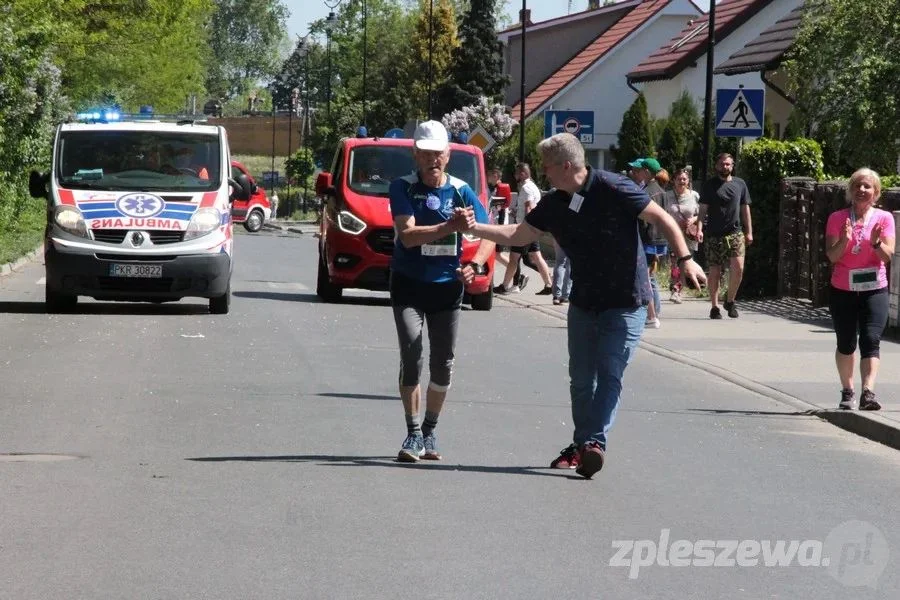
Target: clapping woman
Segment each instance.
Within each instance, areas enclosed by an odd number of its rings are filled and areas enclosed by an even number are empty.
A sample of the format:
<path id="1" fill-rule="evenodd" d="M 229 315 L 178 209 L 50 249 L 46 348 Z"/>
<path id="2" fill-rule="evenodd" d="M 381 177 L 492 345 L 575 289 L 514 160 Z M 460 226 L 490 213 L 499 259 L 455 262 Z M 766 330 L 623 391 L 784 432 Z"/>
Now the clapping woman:
<path id="1" fill-rule="evenodd" d="M 895 228 L 893 216 L 888 212 L 874 207 L 881 193 L 881 182 L 877 173 L 866 167 L 852 173 L 847 192 L 848 208 L 837 210 L 829 216 L 826 227 L 826 254 L 833 266 L 830 294 L 830 308 L 837 340 L 835 359 L 842 388 L 839 409 L 854 409 L 854 373 L 855 351 L 859 346 L 862 391 L 859 401 L 859 410 L 879 410 L 881 406 L 876 399 L 874 390 L 880 359 L 880 340 L 888 319 L 889 298 L 886 264 L 890 262 L 895 247 Z"/>

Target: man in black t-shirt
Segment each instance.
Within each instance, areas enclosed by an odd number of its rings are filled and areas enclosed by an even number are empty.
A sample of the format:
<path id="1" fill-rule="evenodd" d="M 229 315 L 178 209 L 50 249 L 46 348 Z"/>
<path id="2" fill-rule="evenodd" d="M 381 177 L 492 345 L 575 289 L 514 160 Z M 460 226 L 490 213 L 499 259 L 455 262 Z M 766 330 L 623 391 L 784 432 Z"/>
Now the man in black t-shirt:
<path id="1" fill-rule="evenodd" d="M 501 244 L 522 245 L 537 240 L 545 230 L 550 232 L 571 261 L 573 286 L 568 313 L 568 338 L 570 389 L 574 429 L 573 441 L 551 463 L 551 468 L 575 468 L 578 474 L 589 479 L 603 467 L 608 434 L 614 420 L 622 388 L 622 378 L 643 331 L 651 294 L 643 247 L 638 234 L 638 219 L 649 221 L 658 227 L 676 253 L 678 263 L 693 283 L 706 281 L 702 269 L 694 262 L 677 222 L 626 176 L 593 169 L 586 165 L 583 146 L 574 135 L 562 132 L 537 144 L 545 173 L 554 189 L 518 225 L 477 225 L 469 212 L 467 217 L 468 227 L 478 236 Z"/>
<path id="2" fill-rule="evenodd" d="M 716 166 L 717 176 L 705 182 L 701 190 L 699 220 L 701 227 L 699 239 L 704 242 L 709 271 L 710 319 L 721 319 L 718 294 L 721 277 L 725 268 L 729 268 L 729 279 L 726 300 L 723 305 L 731 319 L 739 316 L 735 303 L 736 294 L 741 283 L 745 261 L 746 246 L 752 244 L 753 240 L 749 193 L 746 184 L 742 179 L 733 176 L 734 160 L 730 154 L 724 153 L 717 157 Z"/>

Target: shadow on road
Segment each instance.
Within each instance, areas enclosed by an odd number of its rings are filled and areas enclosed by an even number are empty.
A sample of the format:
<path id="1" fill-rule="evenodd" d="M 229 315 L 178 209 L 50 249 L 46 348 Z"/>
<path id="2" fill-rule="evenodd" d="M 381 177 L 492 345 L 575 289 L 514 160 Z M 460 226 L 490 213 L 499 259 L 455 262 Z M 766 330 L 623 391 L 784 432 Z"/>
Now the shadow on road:
<path id="1" fill-rule="evenodd" d="M 386 400 L 395 401 L 399 400 L 399 396 L 375 395 L 369 394 L 347 393 L 320 393 L 316 396 L 325 397 L 351 399 L 378 400 Z"/>
<path id="2" fill-rule="evenodd" d="M 87 302 L 77 304 L 74 310 L 64 314 L 71 315 L 185 315 L 209 314 L 208 304 L 164 304 L 142 303 L 112 302 Z M 46 314 L 45 302 L 0 302 L 0 314 Z"/>
<path id="3" fill-rule="evenodd" d="M 326 304 L 314 293 L 292 293 L 268 291 L 235 291 L 232 296 L 239 297 L 291 302 L 314 303 L 319 303 Z M 385 297 L 352 296 L 350 297 L 345 297 L 337 304 L 364 306 L 390 306 L 390 299 Z"/>
<path id="4" fill-rule="evenodd" d="M 570 471 L 554 470 L 544 467 L 467 465 L 453 464 L 436 461 L 421 461 L 417 463 L 400 463 L 392 456 L 345 456 L 323 455 L 275 455 L 271 456 L 232 456 L 187 458 L 186 460 L 198 462 L 298 462 L 321 463 L 334 466 L 358 466 L 392 468 L 408 468 L 445 471 L 547 476 L 582 480 L 583 478 L 572 475 Z"/>

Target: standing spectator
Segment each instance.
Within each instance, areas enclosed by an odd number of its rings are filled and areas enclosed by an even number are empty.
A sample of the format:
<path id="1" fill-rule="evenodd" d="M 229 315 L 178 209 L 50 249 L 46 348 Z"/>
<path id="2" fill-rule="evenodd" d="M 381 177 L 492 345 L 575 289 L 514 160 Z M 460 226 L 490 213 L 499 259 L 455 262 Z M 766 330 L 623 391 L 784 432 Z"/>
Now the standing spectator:
<path id="1" fill-rule="evenodd" d="M 414 157 L 417 169 L 415 173 L 394 180 L 389 187 L 390 206 L 395 226 L 395 246 L 391 262 L 390 297 L 399 340 L 400 354 L 399 390 L 406 418 L 407 435 L 398 454 L 400 462 L 415 462 L 422 458 L 436 460 L 441 459 L 434 432 L 450 384 L 461 304 L 464 290 L 463 282 L 471 281 L 475 274 L 485 274 L 485 263 L 494 249 L 493 243 L 483 239 L 471 263 L 460 264 L 462 237 L 460 232 L 467 224 L 466 219 L 455 218 L 455 211 L 468 209 L 479 223 L 487 223 L 488 215 L 475 193 L 465 182 L 445 173 L 450 156 L 447 130 L 439 121 L 425 121 L 414 132 Z M 427 323 L 430 351 L 429 363 L 430 379 L 426 392 L 424 420 L 420 428 L 419 420 L 421 393 L 419 385 L 423 359 L 423 328 Z"/>
<path id="2" fill-rule="evenodd" d="M 542 255 L 538 241 L 534 241 L 525 246 L 517 247 L 511 247 L 503 283 L 494 288 L 494 292 L 500 294 L 506 294 L 523 289 L 527 283 L 527 279 L 524 275 L 521 284 L 514 281 L 519 273 L 519 262 L 520 258 L 527 256 L 542 278 L 545 287 L 535 295 L 552 295 L 552 284 L 549 268 Z M 513 212 L 516 223 L 523 223 L 527 214 L 535 208 L 541 200 L 541 194 L 540 190 L 531 178 L 530 166 L 526 163 L 520 163 L 516 165 L 515 176 L 519 186 L 517 205 Z"/>
<path id="3" fill-rule="evenodd" d="M 749 191 L 743 180 L 733 176 L 734 160 L 730 154 L 724 153 L 717 156 L 716 167 L 717 176 L 704 183 L 700 195 L 700 210 L 699 217 L 700 229 L 699 240 L 705 243 L 706 256 L 709 269 L 709 292 L 711 304 L 710 319 L 721 319 L 718 292 L 724 269 L 729 268 L 729 279 L 726 299 L 724 307 L 729 317 L 735 318 L 739 316 L 735 300 L 743 275 L 746 249 L 753 241 Z"/>
<path id="4" fill-rule="evenodd" d="M 573 134 L 559 133 L 537 144 L 546 175 L 555 189 L 520 224 L 503 226 L 477 224 L 468 210 L 467 223 L 475 234 L 498 243 L 525 244 L 536 240 L 545 232 L 550 232 L 572 261 L 573 287 L 567 322 L 571 406 L 574 425 L 573 441 L 551 463 L 551 468 L 575 468 L 578 474 L 589 479 L 603 467 L 609 432 L 614 421 L 621 393 L 623 376 L 636 348 L 645 324 L 647 303 L 651 301 L 647 269 L 643 259 L 637 220 L 650 221 L 659 227 L 679 256 L 678 263 L 694 282 L 706 280 L 702 269 L 693 261 L 675 220 L 628 178 L 609 172 L 595 170 L 586 164 L 583 146 Z"/>
<path id="5" fill-rule="evenodd" d="M 667 193 L 667 209 L 679 225 L 684 235 L 690 250 L 695 255 L 698 249 L 699 194 L 691 188 L 691 173 L 686 169 L 680 169 L 675 173 L 673 190 Z M 681 293 L 684 283 L 677 265 L 672 261 L 670 282 L 671 302 L 682 303 Z"/>
<path id="6" fill-rule="evenodd" d="M 881 194 L 881 183 L 878 174 L 869 168 L 858 169 L 851 177 L 847 192 L 849 208 L 836 211 L 829 216 L 826 226 L 826 255 L 833 265 L 830 294 L 830 308 L 837 341 L 835 361 L 842 388 L 839 409 L 850 409 L 854 408 L 854 354 L 859 345 L 862 392 L 859 402 L 859 410 L 878 410 L 882 407 L 875 398 L 874 388 L 880 362 L 880 339 L 888 319 L 889 300 L 886 264 L 891 260 L 895 246 L 895 224 L 891 213 L 873 207 Z"/>
<path id="7" fill-rule="evenodd" d="M 656 274 L 659 267 L 660 255 L 665 256 L 668 252 L 666 240 L 661 234 L 659 230 L 650 223 L 645 222 L 640 225 L 641 238 L 645 253 L 653 299 L 652 303 L 648 307 L 647 326 L 658 329 L 661 324 L 659 318 L 661 311 L 661 301 L 658 282 Z M 663 208 L 665 203 L 665 192 L 656 179 L 657 174 L 664 172 L 658 161 L 653 158 L 640 158 L 628 164 L 631 168 L 630 177 L 643 188 L 653 202 Z M 667 184 L 668 176 L 666 171 L 664 178 Z"/>
<path id="8" fill-rule="evenodd" d="M 571 272 L 571 262 L 565 252 L 554 237 L 555 265 L 553 271 L 553 305 L 559 305 L 568 303 L 572 285 Z"/>

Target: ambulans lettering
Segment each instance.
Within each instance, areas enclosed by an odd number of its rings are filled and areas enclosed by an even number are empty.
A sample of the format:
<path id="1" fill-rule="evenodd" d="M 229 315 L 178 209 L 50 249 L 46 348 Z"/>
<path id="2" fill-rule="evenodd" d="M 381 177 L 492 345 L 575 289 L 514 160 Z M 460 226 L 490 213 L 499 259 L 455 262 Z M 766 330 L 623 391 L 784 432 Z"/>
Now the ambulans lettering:
<path id="1" fill-rule="evenodd" d="M 95 219 L 90 222 L 90 229 L 157 229 L 180 230 L 184 230 L 184 222 L 176 219 L 168 219 L 150 218 L 146 219 L 134 218 L 104 218 L 102 219 Z"/>

